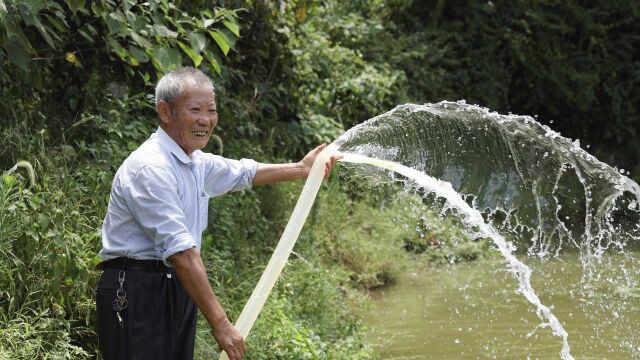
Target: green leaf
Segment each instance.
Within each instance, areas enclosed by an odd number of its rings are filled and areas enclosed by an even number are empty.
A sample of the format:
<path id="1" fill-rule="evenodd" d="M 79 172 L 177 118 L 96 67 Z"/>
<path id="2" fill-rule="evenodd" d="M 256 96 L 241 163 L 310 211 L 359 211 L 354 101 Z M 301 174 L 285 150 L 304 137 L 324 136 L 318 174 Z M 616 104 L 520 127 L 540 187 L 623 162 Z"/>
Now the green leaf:
<path id="1" fill-rule="evenodd" d="M 219 31 L 217 30 L 213 30 L 215 31 L 208 31 L 208 32 L 217 44 L 218 46 L 222 51 L 225 56 L 227 55 L 230 49 L 229 41 L 225 35 Z"/>
<path id="2" fill-rule="evenodd" d="M 207 39 L 202 33 L 192 32 L 187 35 L 191 46 L 195 52 L 199 54 L 201 52 L 206 48 L 207 44 Z"/>
<path id="3" fill-rule="evenodd" d="M 21 5 L 27 6 L 29 12 L 33 13 L 37 13 L 38 12 L 43 8 L 45 7 L 45 0 L 29 0 L 31 1 L 26 1 L 22 4 Z M 17 2 L 20 3 L 22 2 Z"/>
<path id="4" fill-rule="evenodd" d="M 144 49 L 148 49 L 152 47 L 152 44 L 144 37 L 132 31 L 130 35 L 133 40 Z"/>
<path id="5" fill-rule="evenodd" d="M 138 66 L 140 64 L 138 60 L 134 57 L 130 55 L 127 57 L 127 61 L 130 65 L 134 66 Z"/>
<path id="6" fill-rule="evenodd" d="M 49 226 L 51 223 L 50 218 L 44 214 L 40 213 L 38 213 L 37 216 L 37 222 L 40 227 L 40 230 L 43 231 L 47 230 Z"/>
<path id="7" fill-rule="evenodd" d="M 73 13 L 75 14 L 79 9 L 84 7 L 85 5 L 85 0 L 67 0 L 67 4 Z"/>
<path id="8" fill-rule="evenodd" d="M 38 31 L 50 47 L 54 48 L 56 47 L 54 42 L 52 38 L 45 27 L 43 25 L 38 18 L 35 18 L 34 25 Z"/>
<path id="9" fill-rule="evenodd" d="M 94 41 L 94 39 L 87 33 L 84 30 L 80 29 L 79 28 L 78 32 L 81 36 L 91 43 L 95 42 Z"/>
<path id="10" fill-rule="evenodd" d="M 218 61 L 215 56 L 212 55 L 208 53 L 207 54 L 206 58 L 207 60 L 215 71 L 217 72 L 215 73 L 221 74 L 221 67 Z"/>
<path id="11" fill-rule="evenodd" d="M 62 33 L 66 32 L 68 28 L 68 24 L 64 21 L 62 21 L 51 16 L 47 14 L 43 15 L 55 29 L 57 32 Z"/>
<path id="12" fill-rule="evenodd" d="M 5 44 L 5 50 L 7 53 L 9 59 L 15 64 L 25 71 L 29 70 L 29 65 L 31 61 L 31 57 L 29 53 L 23 46 L 16 38 L 12 38 Z"/>
<path id="13" fill-rule="evenodd" d="M 95 35 L 98 34 L 98 33 L 97 29 L 90 24 L 86 24 L 86 28 L 91 32 L 91 34 Z"/>
<path id="14" fill-rule="evenodd" d="M 7 19 L 3 21 L 2 26 L 5 28 L 3 29 L 5 33 L 3 37 L 3 39 L 8 39 L 14 37 L 25 37 L 23 33 L 22 34 L 21 26 L 17 24 L 13 21 L 12 17 L 8 17 Z"/>
<path id="15" fill-rule="evenodd" d="M 64 27 L 69 28 L 69 25 L 67 21 L 67 18 L 64 11 L 62 10 L 56 10 L 58 11 L 54 11 L 54 14 L 56 18 L 57 18 L 64 23 Z M 89 10 L 84 9 L 82 11 L 86 12 Z M 45 16 L 50 16 L 47 14 L 45 14 Z M 86 25 L 89 26 L 91 25 Z"/>
<path id="16" fill-rule="evenodd" d="M 197 53 L 193 49 L 182 42 L 179 41 L 178 44 L 185 53 L 190 57 L 193 62 L 195 67 L 198 67 L 201 63 L 203 59 L 203 57 Z"/>
<path id="17" fill-rule="evenodd" d="M 111 40 L 109 41 L 108 42 L 109 46 L 111 47 L 113 52 L 115 52 L 118 57 L 124 60 L 126 59 L 127 55 L 127 53 L 120 43 L 115 40 Z"/>
<path id="18" fill-rule="evenodd" d="M 239 27 L 237 23 L 225 20 L 224 19 L 223 23 L 234 35 L 238 37 L 240 36 Z"/>
<path id="19" fill-rule="evenodd" d="M 166 26 L 162 25 L 154 25 L 153 28 L 158 36 L 163 37 L 173 38 L 177 38 L 178 34 L 179 33 L 169 30 Z"/>
<path id="20" fill-rule="evenodd" d="M 150 74 L 146 73 L 140 73 L 140 77 L 141 76 L 143 80 L 145 85 L 150 84 L 151 77 Z"/>
<path id="21" fill-rule="evenodd" d="M 107 22 L 107 26 L 110 34 L 118 34 L 120 31 L 122 27 L 122 23 L 123 23 L 122 19 L 118 17 L 115 13 L 111 13 L 103 19 Z"/>
<path id="22" fill-rule="evenodd" d="M 163 72 L 169 70 L 175 69 L 181 65 L 182 59 L 179 51 L 173 48 L 169 48 L 159 45 L 155 45 L 152 50 L 153 54 L 152 61 L 155 67 Z"/>
<path id="23" fill-rule="evenodd" d="M 134 58 L 140 63 L 144 63 L 149 61 L 149 58 L 146 53 L 142 49 L 132 45 L 131 44 L 128 48 L 130 55 Z"/>
<path id="24" fill-rule="evenodd" d="M 138 16 L 140 15 L 136 16 L 135 15 L 135 19 L 132 25 L 133 25 L 133 28 L 136 32 L 140 32 L 146 28 L 148 19 L 144 16 Z"/>

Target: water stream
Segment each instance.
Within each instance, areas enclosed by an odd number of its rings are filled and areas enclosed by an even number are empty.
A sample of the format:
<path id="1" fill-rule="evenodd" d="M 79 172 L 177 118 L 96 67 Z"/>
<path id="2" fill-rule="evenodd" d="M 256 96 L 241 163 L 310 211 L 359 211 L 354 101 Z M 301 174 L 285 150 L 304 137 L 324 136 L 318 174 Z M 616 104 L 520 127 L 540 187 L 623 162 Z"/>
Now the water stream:
<path id="1" fill-rule="evenodd" d="M 398 173 L 415 182 L 417 185 L 440 198 L 446 199 L 445 208 L 455 210 L 462 219 L 468 229 L 475 229 L 472 235 L 477 238 L 484 237 L 491 238 L 502 255 L 507 260 L 509 268 L 518 281 L 518 291 L 531 303 L 537 308 L 538 316 L 550 326 L 554 334 L 562 337 L 562 347 L 560 354 L 563 359 L 573 359 L 570 353 L 567 333 L 556 317 L 546 305 L 542 304 L 531 285 L 531 269 L 513 255 L 515 248 L 508 242 L 491 226 L 485 223 L 479 211 L 470 207 L 458 193 L 454 191 L 450 183 L 440 181 L 416 170 L 400 164 L 349 153 L 343 153 L 345 162 L 367 164 L 384 168 Z"/>
<path id="2" fill-rule="evenodd" d="M 438 104 L 403 105 L 351 129 L 333 143 L 345 154 L 344 162 L 370 165 L 392 171 L 396 174 L 394 179 L 424 196 L 425 202 L 440 208 L 443 216 L 454 216 L 460 220 L 471 238 L 491 238 L 506 261 L 506 267 L 519 283 L 515 288 L 533 306 L 540 321 L 536 328 L 548 328 L 560 339 L 557 353 L 564 359 L 572 359 L 569 336 L 562 323 L 553 313 L 550 305 L 542 302 L 532 285 L 532 270 L 514 254 L 518 246 L 533 259 L 543 262 L 558 258 L 567 250 L 577 253 L 582 271 L 579 290 L 575 293 L 576 301 L 586 300 L 586 293 L 602 281 L 614 283 L 615 287 L 637 290 L 640 270 L 638 257 L 628 257 L 618 277 L 611 277 L 598 268 L 610 253 L 624 254 L 627 249 L 637 245 L 640 232 L 638 201 L 640 197 L 640 187 L 625 176 L 625 170 L 615 169 L 600 161 L 581 148 L 580 143 L 563 137 L 530 117 L 499 114 L 478 106 L 444 101 Z M 599 310 L 600 316 L 625 320 L 618 314 L 637 298 L 629 297 L 625 301 L 612 303 L 604 298 L 587 300 Z M 631 339 L 627 349 L 637 356 L 640 352 L 638 339 Z M 370 167 L 353 169 L 365 178 L 372 178 Z M 609 318 L 595 318 L 591 325 L 597 333 L 600 324 Z"/>

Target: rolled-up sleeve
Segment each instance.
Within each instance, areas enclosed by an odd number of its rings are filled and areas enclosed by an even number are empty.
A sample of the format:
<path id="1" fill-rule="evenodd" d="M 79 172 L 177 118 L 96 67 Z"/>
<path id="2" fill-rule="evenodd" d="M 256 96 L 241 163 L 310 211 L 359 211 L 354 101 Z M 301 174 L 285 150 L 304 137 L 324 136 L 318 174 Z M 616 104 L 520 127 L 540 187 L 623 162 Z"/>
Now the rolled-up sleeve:
<path id="1" fill-rule="evenodd" d="M 255 160 L 248 159 L 234 160 L 211 154 L 205 154 L 205 171 L 204 186 L 208 196 L 213 197 L 218 196 L 231 191 L 237 191 L 249 188 L 251 187 L 258 168 L 258 164 Z"/>
<path id="2" fill-rule="evenodd" d="M 156 252 L 167 266 L 172 266 L 167 259 L 178 252 L 184 251 L 196 246 L 194 239 L 187 226 L 184 213 L 180 206 L 180 200 L 177 191 L 177 179 L 169 170 L 160 165 L 148 165 L 141 169 L 128 183 L 123 185 L 123 194 L 126 202 L 134 216 L 150 239 L 154 241 Z"/>

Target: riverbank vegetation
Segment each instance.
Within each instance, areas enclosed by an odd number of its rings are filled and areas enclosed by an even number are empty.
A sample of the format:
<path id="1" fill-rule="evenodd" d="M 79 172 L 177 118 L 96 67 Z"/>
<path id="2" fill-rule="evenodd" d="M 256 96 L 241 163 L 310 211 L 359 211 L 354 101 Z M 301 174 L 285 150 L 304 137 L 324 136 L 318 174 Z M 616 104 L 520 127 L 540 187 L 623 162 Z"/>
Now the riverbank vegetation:
<path id="1" fill-rule="evenodd" d="M 122 160 L 157 127 L 152 94 L 158 75 L 179 65 L 197 66 L 210 74 L 216 83 L 220 117 L 216 138 L 206 150 L 234 158 L 249 157 L 264 162 L 295 161 L 316 144 L 331 141 L 345 130 L 400 103 L 466 99 L 502 112 L 540 114 L 543 123 L 555 119 L 554 128 L 592 144 L 595 154 L 640 176 L 637 152 L 616 149 L 636 149 L 638 110 L 632 100 L 639 98 L 637 64 L 639 10 L 636 4 L 616 1 L 590 8 L 572 4 L 510 5 L 507 9 L 487 1 L 460 7 L 445 2 L 397 1 L 190 1 L 36 1 L 0 0 L 0 225 L 0 359 L 76 359 L 97 357 L 93 305 L 100 226 L 106 210 L 112 177 Z M 455 223 L 406 204 L 420 206 L 405 193 L 406 201 L 362 192 L 348 181 L 349 171 L 340 168 L 322 188 L 292 257 L 250 336 L 248 359 L 351 359 L 372 357 L 359 317 L 365 301 L 360 291 L 392 283 L 410 256 L 447 264 L 487 256 L 487 244 L 464 237 Z M 303 184 L 299 183 L 260 188 L 213 199 L 202 251 L 212 284 L 232 319 L 237 318 L 279 238 Z M 205 324 L 200 323 L 196 358 L 211 358 L 218 352 Z M 591 125 L 607 120 L 606 130 Z"/>

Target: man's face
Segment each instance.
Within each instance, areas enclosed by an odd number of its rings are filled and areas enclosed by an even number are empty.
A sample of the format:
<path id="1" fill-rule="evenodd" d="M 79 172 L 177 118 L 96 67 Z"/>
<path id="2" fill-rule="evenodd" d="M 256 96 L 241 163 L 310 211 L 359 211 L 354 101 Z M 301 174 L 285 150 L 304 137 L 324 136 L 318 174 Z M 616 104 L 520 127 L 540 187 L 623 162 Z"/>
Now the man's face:
<path id="1" fill-rule="evenodd" d="M 165 130 L 172 139 L 189 155 L 194 151 L 204 148 L 207 144 L 218 121 L 217 109 L 213 92 L 211 88 L 206 86 L 186 86 L 181 96 L 177 97 L 174 101 L 173 111 L 171 111 L 167 103 L 163 105 L 165 109 L 160 109 L 161 117 Z"/>

